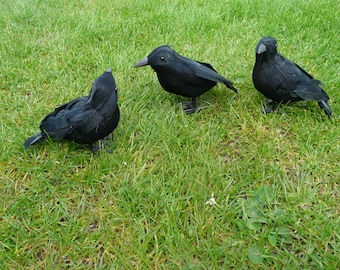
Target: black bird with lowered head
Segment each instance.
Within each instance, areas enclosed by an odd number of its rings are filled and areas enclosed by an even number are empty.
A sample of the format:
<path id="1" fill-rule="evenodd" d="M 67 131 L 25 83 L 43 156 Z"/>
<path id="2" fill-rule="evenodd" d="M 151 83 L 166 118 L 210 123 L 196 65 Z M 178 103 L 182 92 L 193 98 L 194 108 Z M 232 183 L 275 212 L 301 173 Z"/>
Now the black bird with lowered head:
<path id="1" fill-rule="evenodd" d="M 99 149 L 92 144 L 107 136 L 114 131 L 118 124 L 120 116 L 120 112 L 117 103 L 118 99 L 116 83 L 112 74 L 112 69 L 110 68 L 94 81 L 90 94 L 87 96 L 75 99 L 57 108 L 43 119 L 40 125 L 40 132 L 27 139 L 24 144 L 25 148 L 43 141 L 49 137 L 59 140 L 64 139 L 80 144 L 85 145 L 94 153 Z"/>
<path id="2" fill-rule="evenodd" d="M 185 112 L 192 113 L 198 110 L 196 98 L 209 90 L 218 83 L 223 83 L 237 94 L 237 89 L 233 86 L 232 82 L 220 75 L 216 71 L 210 64 L 196 61 L 182 56 L 177 53 L 170 46 L 164 45 L 153 50 L 149 55 L 138 62 L 134 66 L 135 68 L 147 65 L 150 65 L 156 73 L 161 86 L 168 92 L 190 98 L 193 100 L 189 102 L 183 102 Z"/>
<path id="3" fill-rule="evenodd" d="M 321 87 L 321 81 L 317 80 L 300 66 L 284 57 L 277 52 L 277 43 L 275 38 L 269 36 L 261 39 L 256 46 L 256 59 L 252 76 L 254 85 L 257 90 L 270 99 L 269 101 L 274 103 L 273 109 L 267 108 L 265 112 L 269 112 L 275 110 L 278 103 L 284 103 L 306 100 L 313 100 L 317 101 L 321 109 L 323 109 L 327 116 L 330 117 L 332 113 L 328 103 L 329 97 L 325 91 Z"/>

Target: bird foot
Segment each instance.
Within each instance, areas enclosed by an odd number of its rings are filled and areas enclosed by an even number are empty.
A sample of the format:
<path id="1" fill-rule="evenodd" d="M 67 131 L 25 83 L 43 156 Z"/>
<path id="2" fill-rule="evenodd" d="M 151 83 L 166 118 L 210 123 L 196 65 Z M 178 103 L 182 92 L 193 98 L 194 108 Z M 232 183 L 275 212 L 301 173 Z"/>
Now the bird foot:
<path id="1" fill-rule="evenodd" d="M 273 112 L 280 114 L 282 114 L 284 113 L 280 110 L 278 110 L 276 105 L 275 105 L 271 107 L 264 107 L 263 105 L 262 110 L 264 114 L 274 113 Z"/>
<path id="2" fill-rule="evenodd" d="M 99 152 L 100 148 L 100 146 L 98 145 L 88 145 L 88 147 L 87 147 L 93 154 L 97 154 Z"/>
<path id="3" fill-rule="evenodd" d="M 110 153 L 114 152 L 110 149 L 108 149 L 108 146 L 113 139 L 113 135 L 109 135 L 107 136 L 102 139 L 98 141 L 98 149 L 102 148 L 103 149 L 104 149 L 106 153 Z"/>
<path id="4" fill-rule="evenodd" d="M 87 149 L 89 149 L 94 155 L 99 154 L 103 151 L 101 150 L 104 149 L 105 153 L 110 153 L 114 152 L 112 150 L 107 148 L 104 143 L 100 142 L 99 141 L 98 145 L 89 145 Z"/>
<path id="5" fill-rule="evenodd" d="M 98 154 L 98 151 L 99 153 L 101 149 L 104 149 L 106 153 L 110 153 L 114 152 L 112 150 L 107 148 L 107 146 L 113 138 L 113 136 L 110 136 L 110 135 L 100 140 L 95 144 L 93 144 L 79 145 L 79 148 L 83 149 L 87 149 L 91 151 L 94 154 Z"/>
<path id="6" fill-rule="evenodd" d="M 97 154 L 100 149 L 99 145 L 87 144 L 81 144 L 77 145 L 78 150 L 79 149 L 83 149 L 90 150 L 93 154 Z"/>
<path id="7" fill-rule="evenodd" d="M 267 104 L 270 105 L 274 105 L 277 103 L 275 101 L 271 99 L 267 99 Z"/>
<path id="8" fill-rule="evenodd" d="M 183 111 L 189 114 L 191 114 L 206 108 L 210 106 L 212 104 L 206 101 L 197 101 L 195 106 L 192 101 L 187 101 L 185 102 L 181 102 L 182 107 Z M 196 106 L 199 105 L 202 104 L 202 106 Z M 203 104 L 207 104 L 208 105 L 203 105 Z"/>

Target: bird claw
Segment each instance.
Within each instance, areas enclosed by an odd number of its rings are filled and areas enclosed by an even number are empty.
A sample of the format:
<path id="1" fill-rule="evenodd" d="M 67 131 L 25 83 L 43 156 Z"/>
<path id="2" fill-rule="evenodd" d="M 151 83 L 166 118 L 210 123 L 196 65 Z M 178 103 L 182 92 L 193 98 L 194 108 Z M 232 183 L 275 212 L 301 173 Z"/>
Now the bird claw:
<path id="1" fill-rule="evenodd" d="M 83 149 L 87 149 L 91 151 L 94 155 L 98 154 L 102 151 L 99 150 L 104 149 L 105 151 L 105 153 L 110 153 L 114 152 L 112 150 L 107 148 L 107 146 L 112 139 L 113 139 L 113 135 L 109 135 L 100 140 L 95 144 L 92 144 L 78 145 L 78 148 Z"/>
<path id="2" fill-rule="evenodd" d="M 107 147 L 109 143 L 113 140 L 113 134 L 111 135 L 109 135 L 98 141 L 98 149 L 101 148 L 103 148 L 104 149 L 106 153 L 112 153 L 113 151 Z"/>
<path id="3" fill-rule="evenodd" d="M 265 107 L 263 106 L 262 110 L 264 114 L 268 114 L 276 111 L 275 110 L 275 109 L 269 107 Z"/>
<path id="4" fill-rule="evenodd" d="M 95 155 L 99 154 L 101 153 L 101 149 L 102 147 L 105 151 L 105 153 L 110 153 L 114 152 L 110 149 L 107 149 L 106 147 L 99 144 L 100 145 L 92 145 L 87 148 Z"/>
<path id="5" fill-rule="evenodd" d="M 270 105 L 274 105 L 277 103 L 275 101 L 271 99 L 267 99 L 267 104 Z"/>
<path id="6" fill-rule="evenodd" d="M 212 105 L 210 103 L 206 101 L 197 101 L 196 105 L 195 107 L 192 101 L 187 101 L 185 102 L 181 102 L 182 107 L 183 111 L 189 114 L 191 114 L 206 108 Z M 202 106 L 197 106 L 197 104 L 201 104 L 204 103 L 208 105 Z"/>
<path id="7" fill-rule="evenodd" d="M 88 148 L 93 154 L 97 154 L 98 153 L 100 149 L 99 145 L 89 145 Z"/>
<path id="8" fill-rule="evenodd" d="M 190 108 L 183 108 L 183 111 L 188 114 L 192 114 L 196 112 L 197 110 L 197 108 L 192 107 Z"/>
<path id="9" fill-rule="evenodd" d="M 281 112 L 283 111 L 277 109 L 277 106 L 268 107 L 264 107 L 263 105 L 262 110 L 264 114 L 274 113 L 273 112 L 280 114 L 284 114 L 284 112 Z"/>

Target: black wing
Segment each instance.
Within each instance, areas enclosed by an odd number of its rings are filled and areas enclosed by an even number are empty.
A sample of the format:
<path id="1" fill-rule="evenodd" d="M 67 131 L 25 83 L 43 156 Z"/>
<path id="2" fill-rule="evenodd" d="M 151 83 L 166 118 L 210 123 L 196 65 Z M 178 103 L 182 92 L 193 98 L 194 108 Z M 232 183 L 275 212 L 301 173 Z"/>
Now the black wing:
<path id="1" fill-rule="evenodd" d="M 314 79 L 313 76 L 308 73 L 302 68 L 293 62 L 289 60 L 278 54 L 275 58 L 274 65 L 275 72 L 273 72 L 273 76 L 270 82 L 275 89 L 279 88 L 283 89 L 282 91 L 290 92 L 290 95 L 295 96 L 295 95 L 305 100 L 328 100 L 328 95 L 320 88 L 321 82 Z"/>
<path id="2" fill-rule="evenodd" d="M 80 133 L 85 135 L 96 128 L 100 124 L 103 119 L 102 114 L 90 107 L 90 106 L 87 102 L 88 97 L 83 97 L 74 100 L 68 103 L 62 105 L 46 116 L 42 121 L 40 127 L 41 130 L 48 133 L 50 137 L 57 139 L 61 139 L 65 138 L 70 131 L 74 129 Z"/>
<path id="3" fill-rule="evenodd" d="M 218 83 L 222 83 L 226 85 L 227 87 L 231 89 L 236 93 L 238 93 L 238 91 L 234 86 L 233 88 L 232 82 L 228 80 L 219 74 L 217 72 L 210 64 L 202 62 L 198 62 L 198 60 L 194 66 L 194 74 L 199 77 Z"/>

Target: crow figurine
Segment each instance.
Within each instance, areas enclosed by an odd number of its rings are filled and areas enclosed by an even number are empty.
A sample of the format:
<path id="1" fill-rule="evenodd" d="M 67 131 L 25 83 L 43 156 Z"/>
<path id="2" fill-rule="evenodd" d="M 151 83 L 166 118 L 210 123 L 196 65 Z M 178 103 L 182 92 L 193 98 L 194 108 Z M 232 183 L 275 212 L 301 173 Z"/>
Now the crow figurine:
<path id="1" fill-rule="evenodd" d="M 272 103 L 272 108 L 266 108 L 265 111 L 267 113 L 275 110 L 278 104 L 306 100 L 313 100 L 317 101 L 321 109 L 323 109 L 327 116 L 330 117 L 332 112 L 327 102 L 329 98 L 328 94 L 321 88 L 322 82 L 315 79 L 300 66 L 280 55 L 277 51 L 277 41 L 272 37 L 265 37 L 259 41 L 256 47 L 256 59 L 253 71 L 252 77 L 255 88 L 269 99 L 268 103 Z"/>
<path id="2" fill-rule="evenodd" d="M 238 92 L 231 82 L 217 73 L 215 69 L 210 64 L 196 61 L 182 56 L 177 53 L 170 47 L 166 45 L 163 45 L 153 50 L 149 55 L 138 62 L 134 66 L 135 68 L 150 65 L 157 74 L 158 79 L 162 87 L 167 91 L 174 94 L 188 97 L 192 99 L 190 102 L 183 102 L 183 110 L 189 113 L 193 113 L 203 107 L 197 107 L 197 102 L 196 98 L 209 90 L 219 82 L 224 84 L 236 93 Z"/>
<path id="3" fill-rule="evenodd" d="M 107 136 L 114 131 L 118 124 L 120 116 L 120 112 L 117 103 L 118 97 L 116 84 L 110 68 L 94 81 L 94 82 L 89 96 L 78 98 L 60 106 L 46 116 L 42 121 L 40 125 L 40 132 L 27 139 L 24 144 L 25 148 L 43 141 L 48 137 L 59 140 L 64 139 L 80 144 L 85 145 L 94 153 L 99 149 L 92 144 Z"/>

